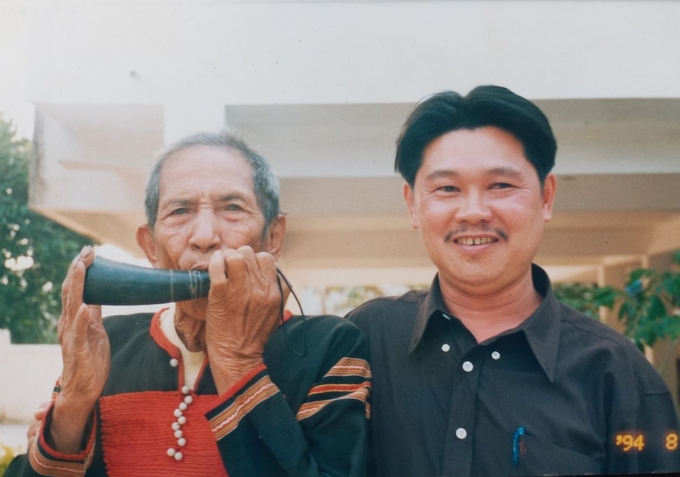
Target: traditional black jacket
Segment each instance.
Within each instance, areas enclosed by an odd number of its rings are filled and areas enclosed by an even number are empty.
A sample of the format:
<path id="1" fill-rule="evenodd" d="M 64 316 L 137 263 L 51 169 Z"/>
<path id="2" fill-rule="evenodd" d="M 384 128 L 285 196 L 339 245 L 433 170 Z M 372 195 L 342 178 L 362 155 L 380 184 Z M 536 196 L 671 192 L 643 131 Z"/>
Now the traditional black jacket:
<path id="1" fill-rule="evenodd" d="M 347 320 L 330 316 L 290 318 L 272 334 L 264 350 L 264 365 L 252 371 L 222 396 L 218 396 L 207 358 L 193 389 L 184 386 L 182 359 L 179 349 L 168 341 L 160 327 L 160 313 L 110 317 L 103 320 L 111 343 L 111 369 L 108 381 L 98 402 L 90 436 L 83 452 L 77 455 L 63 455 L 50 448 L 45 441 L 45 427 L 49 426 L 50 412 L 40 434 L 26 455 L 15 458 L 5 476 L 170 476 L 291 476 L 363 476 L 365 472 L 370 383 L 370 370 L 366 361 L 367 351 L 358 329 Z"/>

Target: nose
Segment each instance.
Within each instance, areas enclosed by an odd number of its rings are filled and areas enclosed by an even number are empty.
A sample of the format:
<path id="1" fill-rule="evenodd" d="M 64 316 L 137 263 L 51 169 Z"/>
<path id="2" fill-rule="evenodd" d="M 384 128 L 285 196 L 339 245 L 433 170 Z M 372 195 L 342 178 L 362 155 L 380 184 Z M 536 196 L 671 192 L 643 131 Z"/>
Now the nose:
<path id="1" fill-rule="evenodd" d="M 190 240 L 190 245 L 194 250 L 206 253 L 215 251 L 220 248 L 221 242 L 218 227 L 217 219 L 214 213 L 209 210 L 202 210 L 195 216 L 192 226 Z"/>
<path id="2" fill-rule="evenodd" d="M 492 217 L 492 211 L 484 196 L 484 194 L 478 191 L 471 191 L 460 198 L 459 206 L 456 211 L 456 220 L 459 222 L 467 222 L 473 224 L 483 222 L 489 222 Z"/>

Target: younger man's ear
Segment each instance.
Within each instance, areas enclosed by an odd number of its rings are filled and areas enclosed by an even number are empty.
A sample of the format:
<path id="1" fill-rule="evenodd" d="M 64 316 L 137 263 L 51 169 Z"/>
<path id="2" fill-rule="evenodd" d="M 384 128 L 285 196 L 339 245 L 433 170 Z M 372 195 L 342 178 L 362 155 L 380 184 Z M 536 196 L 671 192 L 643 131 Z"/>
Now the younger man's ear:
<path id="1" fill-rule="evenodd" d="M 409 212 L 411 227 L 414 229 L 418 229 L 418 224 L 417 215 L 415 211 L 415 200 L 413 188 L 406 182 L 404 182 L 402 190 L 403 197 L 406 203 Z"/>
<path id="2" fill-rule="evenodd" d="M 542 197 L 543 205 L 543 217 L 545 222 L 551 221 L 552 217 L 552 213 L 554 201 L 556 195 L 557 185 L 557 180 L 555 175 L 551 173 L 546 178 L 543 185 Z"/>

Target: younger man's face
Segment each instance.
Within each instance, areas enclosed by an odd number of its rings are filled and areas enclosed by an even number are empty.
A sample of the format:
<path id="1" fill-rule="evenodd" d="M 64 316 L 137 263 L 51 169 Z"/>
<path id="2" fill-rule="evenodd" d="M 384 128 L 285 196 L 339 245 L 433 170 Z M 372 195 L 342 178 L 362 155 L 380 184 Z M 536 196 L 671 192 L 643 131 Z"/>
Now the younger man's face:
<path id="1" fill-rule="evenodd" d="M 542 189 L 536 170 L 526 158 L 521 142 L 511 134 L 494 127 L 485 127 L 472 130 L 456 130 L 437 138 L 425 149 L 421 166 L 417 173 L 413 188 L 404 184 L 404 196 L 410 212 L 412 226 L 419 230 L 428 255 L 439 270 L 440 279 L 464 294 L 483 295 L 504 291 L 526 276 L 539 247 L 545 222 L 550 221 L 556 185 L 554 175 L 548 176 Z"/>

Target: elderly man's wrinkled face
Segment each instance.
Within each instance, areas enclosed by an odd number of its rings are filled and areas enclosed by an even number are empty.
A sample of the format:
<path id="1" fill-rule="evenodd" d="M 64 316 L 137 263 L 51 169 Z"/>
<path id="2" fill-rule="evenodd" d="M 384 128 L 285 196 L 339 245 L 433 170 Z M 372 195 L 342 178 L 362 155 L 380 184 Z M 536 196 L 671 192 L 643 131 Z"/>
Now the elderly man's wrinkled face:
<path id="1" fill-rule="evenodd" d="M 226 148 L 205 146 L 194 146 L 171 155 L 161 170 L 158 215 L 153 230 L 142 231 L 138 241 L 155 267 L 160 268 L 190 270 L 207 270 L 210 256 L 217 250 L 228 248 L 236 249 L 246 245 L 252 247 L 255 252 L 271 252 L 277 259 L 280 254 L 286 223 L 277 218 L 265 233 L 265 219 L 255 196 L 251 166 L 240 153 Z"/>
<path id="2" fill-rule="evenodd" d="M 522 144 L 512 135 L 495 127 L 484 127 L 478 129 L 453 131 L 438 138 L 425 149 L 422 164 L 416 176 L 414 187 L 404 186 L 404 194 L 410 211 L 412 226 L 418 229 L 429 256 L 439 270 L 441 279 L 462 292 L 474 295 L 492 293 L 505 289 L 527 274 L 539 246 L 545 222 L 551 219 L 552 206 L 556 184 L 554 176 L 548 176 L 542 189 L 536 170 L 526 158 Z"/>

